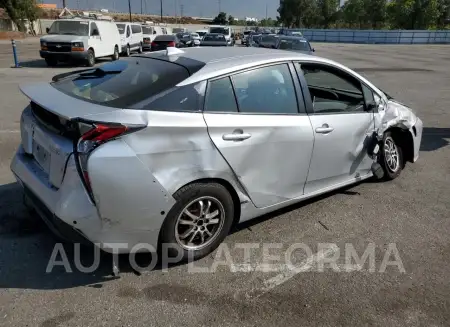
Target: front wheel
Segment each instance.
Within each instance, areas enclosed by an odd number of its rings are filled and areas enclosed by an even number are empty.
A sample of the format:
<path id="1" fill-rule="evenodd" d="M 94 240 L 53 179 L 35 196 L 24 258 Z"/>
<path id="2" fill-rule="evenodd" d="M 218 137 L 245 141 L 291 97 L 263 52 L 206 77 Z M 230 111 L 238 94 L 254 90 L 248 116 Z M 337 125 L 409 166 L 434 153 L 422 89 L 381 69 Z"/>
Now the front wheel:
<path id="1" fill-rule="evenodd" d="M 114 55 L 113 53 L 112 60 L 114 61 L 118 60 L 120 56 L 119 50 L 117 46 L 115 46 L 114 51 Z"/>
<path id="2" fill-rule="evenodd" d="M 88 50 L 87 59 L 87 66 L 90 67 L 91 67 L 95 66 L 95 62 L 96 62 L 95 58 L 95 54 L 93 50 L 91 49 Z"/>
<path id="3" fill-rule="evenodd" d="M 160 242 L 163 249 L 166 245 L 168 256 L 173 257 L 181 256 L 181 261 L 186 261 L 189 259 L 197 260 L 207 255 L 216 249 L 228 234 L 232 226 L 234 214 L 234 206 L 232 197 L 225 187 L 216 183 L 195 183 L 186 186 L 179 190 L 174 196 L 177 201 L 168 214 L 162 228 Z"/>
<path id="4" fill-rule="evenodd" d="M 126 49 L 125 55 L 127 56 L 125 57 L 130 57 L 131 55 L 131 49 L 129 45 L 128 45 Z"/>
<path id="5" fill-rule="evenodd" d="M 138 52 L 139 54 L 143 53 L 143 51 L 142 42 L 139 47 Z"/>
<path id="6" fill-rule="evenodd" d="M 381 146 L 381 151 L 380 158 L 379 162 L 382 167 L 384 171 L 384 176 L 386 180 L 392 180 L 398 177 L 401 173 L 404 167 L 403 153 L 401 148 L 396 141 L 391 132 L 388 132 L 384 134 Z"/>

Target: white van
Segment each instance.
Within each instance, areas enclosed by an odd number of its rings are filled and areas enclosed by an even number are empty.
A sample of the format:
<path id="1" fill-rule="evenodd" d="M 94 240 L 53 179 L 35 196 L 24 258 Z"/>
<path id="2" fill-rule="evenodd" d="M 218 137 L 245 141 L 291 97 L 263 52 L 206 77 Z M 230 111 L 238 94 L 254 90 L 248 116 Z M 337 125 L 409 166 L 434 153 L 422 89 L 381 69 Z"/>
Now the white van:
<path id="1" fill-rule="evenodd" d="M 234 44 L 235 42 L 233 38 L 232 37 L 232 32 L 230 27 L 228 26 L 210 26 L 209 29 L 209 33 L 214 33 L 223 34 L 225 37 L 229 46 L 235 45 Z"/>
<path id="2" fill-rule="evenodd" d="M 40 42 L 41 47 L 40 54 L 41 58 L 44 58 L 48 66 L 55 66 L 58 62 L 77 61 L 86 63 L 90 67 L 94 66 L 97 58 L 110 56 L 114 60 L 119 59 L 120 45 L 120 36 L 114 22 L 89 18 L 76 17 L 76 18 L 57 19 L 47 30 L 47 35 L 41 37 Z"/>
<path id="3" fill-rule="evenodd" d="M 143 37 L 142 26 L 138 23 L 134 23 L 125 22 L 121 23 L 116 23 L 118 30 L 120 34 L 121 46 L 121 53 L 127 56 L 130 56 L 132 51 L 138 51 L 140 54 L 143 50 Z"/>

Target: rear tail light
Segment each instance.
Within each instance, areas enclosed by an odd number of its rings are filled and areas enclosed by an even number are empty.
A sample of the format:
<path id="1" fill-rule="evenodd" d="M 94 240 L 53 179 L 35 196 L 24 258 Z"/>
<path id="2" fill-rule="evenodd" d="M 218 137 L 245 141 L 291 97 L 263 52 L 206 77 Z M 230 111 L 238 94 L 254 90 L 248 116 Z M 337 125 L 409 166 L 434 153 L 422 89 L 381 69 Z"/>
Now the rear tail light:
<path id="1" fill-rule="evenodd" d="M 176 45 L 174 41 L 173 41 L 169 43 L 168 43 L 167 47 L 175 47 Z"/>
<path id="2" fill-rule="evenodd" d="M 153 42 L 151 42 L 151 46 L 154 47 L 158 46 L 157 45 L 157 43 Z"/>
<path id="3" fill-rule="evenodd" d="M 75 152 L 76 156 L 77 168 L 82 179 L 83 183 L 93 202 L 94 202 L 94 196 L 93 198 L 91 183 L 88 170 L 88 160 L 90 155 L 96 148 L 105 143 L 124 135 L 125 135 L 139 130 L 146 126 L 127 126 L 119 124 L 95 123 L 90 124 L 84 122 L 79 124 L 79 130 L 81 136 L 76 144 Z"/>

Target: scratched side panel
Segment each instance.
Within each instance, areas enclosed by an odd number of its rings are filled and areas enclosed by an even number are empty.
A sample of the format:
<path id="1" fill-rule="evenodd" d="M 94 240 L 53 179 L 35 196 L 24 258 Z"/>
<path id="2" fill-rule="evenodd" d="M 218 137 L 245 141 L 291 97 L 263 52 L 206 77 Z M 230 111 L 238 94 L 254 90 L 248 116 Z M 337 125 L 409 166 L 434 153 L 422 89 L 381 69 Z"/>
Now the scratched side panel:
<path id="1" fill-rule="evenodd" d="M 250 201 L 241 189 L 231 169 L 210 140 L 202 113 L 180 112 L 169 112 L 147 111 L 148 127 L 141 131 L 128 135 L 123 139 L 166 191 L 172 195 L 183 186 L 196 180 L 206 178 L 219 178 L 228 181 L 235 189 L 242 202 Z"/>

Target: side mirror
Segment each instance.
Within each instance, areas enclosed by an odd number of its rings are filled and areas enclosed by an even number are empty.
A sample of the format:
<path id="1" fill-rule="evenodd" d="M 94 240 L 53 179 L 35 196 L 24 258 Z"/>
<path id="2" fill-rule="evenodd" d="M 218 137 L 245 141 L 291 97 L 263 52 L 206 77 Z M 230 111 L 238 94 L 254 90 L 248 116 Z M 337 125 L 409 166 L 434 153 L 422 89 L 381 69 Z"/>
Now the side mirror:
<path id="1" fill-rule="evenodd" d="M 46 33 L 48 34 L 50 30 L 50 28 L 48 26 L 46 29 Z"/>
<path id="2" fill-rule="evenodd" d="M 375 101 L 370 101 L 366 103 L 366 105 L 365 110 L 368 111 L 372 111 L 376 109 L 377 107 L 377 105 Z"/>
<path id="3" fill-rule="evenodd" d="M 153 31 L 153 34 L 157 34 L 157 32 L 155 31 Z"/>
<path id="4" fill-rule="evenodd" d="M 312 48 L 312 52 L 315 52 L 315 48 Z"/>

